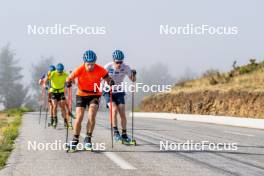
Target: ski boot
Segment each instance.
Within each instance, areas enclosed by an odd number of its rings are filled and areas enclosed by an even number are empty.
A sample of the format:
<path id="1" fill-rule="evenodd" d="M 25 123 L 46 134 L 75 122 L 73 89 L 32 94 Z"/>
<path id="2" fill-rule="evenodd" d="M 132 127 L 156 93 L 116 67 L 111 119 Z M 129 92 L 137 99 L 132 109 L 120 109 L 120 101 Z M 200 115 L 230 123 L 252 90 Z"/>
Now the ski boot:
<path id="1" fill-rule="evenodd" d="M 92 151 L 92 147 L 91 138 L 90 136 L 86 136 L 84 140 L 84 149 L 87 151 Z"/>
<path id="2" fill-rule="evenodd" d="M 66 129 L 67 125 L 67 121 L 68 120 L 64 119 L 64 126 Z"/>
<path id="3" fill-rule="evenodd" d="M 114 140 L 117 142 L 121 142 L 121 137 L 118 131 L 114 131 Z"/>
<path id="4" fill-rule="evenodd" d="M 128 137 L 126 133 L 123 133 L 121 137 L 122 139 L 122 144 L 127 145 L 136 145 L 136 141 L 131 139 L 131 138 Z"/>
<path id="5" fill-rule="evenodd" d="M 53 126 L 54 121 L 53 117 L 50 117 L 50 122 L 48 123 L 48 127 Z"/>
<path id="6" fill-rule="evenodd" d="M 56 116 L 55 118 L 52 126 L 55 128 L 57 127 L 58 122 L 58 118 Z"/>
<path id="7" fill-rule="evenodd" d="M 76 138 L 73 138 L 72 142 L 71 140 L 69 144 L 67 144 L 67 152 L 72 153 L 76 151 L 77 150 L 77 146 L 79 142 L 80 141 Z"/>

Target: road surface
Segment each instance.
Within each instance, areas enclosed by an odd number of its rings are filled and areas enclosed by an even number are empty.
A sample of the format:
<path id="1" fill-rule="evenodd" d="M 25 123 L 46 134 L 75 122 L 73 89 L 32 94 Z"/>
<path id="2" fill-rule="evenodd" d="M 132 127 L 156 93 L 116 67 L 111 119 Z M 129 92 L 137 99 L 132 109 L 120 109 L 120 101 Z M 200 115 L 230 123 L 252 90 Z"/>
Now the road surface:
<path id="1" fill-rule="evenodd" d="M 137 118 L 135 122 L 135 137 L 139 146 L 127 146 L 115 143 L 113 150 L 111 146 L 109 120 L 107 114 L 101 113 L 98 114 L 93 140 L 94 143 L 105 145 L 105 150 L 92 152 L 80 151 L 73 153 L 67 153 L 63 150 L 36 150 L 28 149 L 29 142 L 44 143 L 53 143 L 57 140 L 65 141 L 65 129 L 61 123 L 56 130 L 51 128 L 44 129 L 44 119 L 38 125 L 38 113 L 28 113 L 24 115 L 20 136 L 16 139 L 15 149 L 12 153 L 8 161 L 8 165 L 0 172 L 0 176 L 4 175 L 17 176 L 41 176 L 52 175 L 56 176 L 89 175 L 167 175 L 199 175 L 203 176 L 210 175 L 245 175 L 264 176 L 264 139 L 263 130 L 209 124 L 203 123 L 178 121 L 174 120 L 158 119 Z M 237 151 L 228 150 L 224 151 L 208 150 L 203 151 L 199 150 L 160 150 L 160 142 L 177 143 L 183 143 L 189 140 L 198 143 L 204 141 L 208 141 L 212 143 L 237 143 Z M 85 135 L 85 124 L 83 124 L 82 137 Z M 70 140 L 73 134 L 70 131 Z M 84 121 L 87 122 L 87 116 Z"/>

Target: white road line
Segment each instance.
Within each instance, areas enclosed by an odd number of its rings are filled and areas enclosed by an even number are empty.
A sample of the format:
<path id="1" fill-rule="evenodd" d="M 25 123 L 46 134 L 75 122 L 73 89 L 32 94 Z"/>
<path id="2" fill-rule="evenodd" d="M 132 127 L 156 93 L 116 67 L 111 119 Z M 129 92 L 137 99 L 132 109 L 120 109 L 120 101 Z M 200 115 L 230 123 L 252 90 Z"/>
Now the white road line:
<path id="1" fill-rule="evenodd" d="M 241 133 L 237 132 L 228 131 L 224 131 L 224 133 L 233 134 L 243 136 L 254 137 L 254 135 Z"/>
<path id="2" fill-rule="evenodd" d="M 109 158 L 111 160 L 117 165 L 121 168 L 123 169 L 130 170 L 134 170 L 137 168 L 135 167 L 123 159 L 115 153 L 113 152 L 103 152 L 103 154 Z M 81 135 L 81 137 L 85 138 L 86 135 L 83 133 L 79 134 Z"/>
<path id="3" fill-rule="evenodd" d="M 130 170 L 135 170 L 136 168 L 126 161 L 124 160 L 116 154 L 113 152 L 104 152 L 105 155 L 120 167 L 123 169 Z"/>
<path id="4" fill-rule="evenodd" d="M 109 158 L 111 160 L 117 165 L 121 168 L 127 170 L 133 170 L 138 169 L 123 159 L 115 153 L 113 152 L 103 152 L 103 154 Z M 80 136 L 84 138 L 85 138 L 86 135 L 83 133 L 81 133 Z M 60 123 L 63 124 L 63 121 L 59 120 Z"/>

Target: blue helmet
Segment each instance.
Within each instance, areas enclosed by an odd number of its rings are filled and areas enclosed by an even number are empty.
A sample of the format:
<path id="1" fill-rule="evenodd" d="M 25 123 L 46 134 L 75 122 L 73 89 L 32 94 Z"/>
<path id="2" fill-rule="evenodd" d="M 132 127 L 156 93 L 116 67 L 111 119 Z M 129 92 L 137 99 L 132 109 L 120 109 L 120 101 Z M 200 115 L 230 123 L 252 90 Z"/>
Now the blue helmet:
<path id="1" fill-rule="evenodd" d="M 94 51 L 90 50 L 89 50 L 85 51 L 85 52 L 83 56 L 83 61 L 86 62 L 96 62 L 97 58 L 97 57 Z"/>
<path id="2" fill-rule="evenodd" d="M 122 51 L 120 50 L 115 50 L 112 55 L 114 60 L 122 61 L 124 59 L 124 55 Z"/>
<path id="3" fill-rule="evenodd" d="M 58 63 L 60 64 L 57 64 L 56 69 L 58 72 L 63 72 L 64 68 L 64 65 L 62 63 Z"/>
<path id="4" fill-rule="evenodd" d="M 51 65 L 50 64 L 49 69 L 50 72 L 56 70 L 56 67 L 53 65 Z"/>

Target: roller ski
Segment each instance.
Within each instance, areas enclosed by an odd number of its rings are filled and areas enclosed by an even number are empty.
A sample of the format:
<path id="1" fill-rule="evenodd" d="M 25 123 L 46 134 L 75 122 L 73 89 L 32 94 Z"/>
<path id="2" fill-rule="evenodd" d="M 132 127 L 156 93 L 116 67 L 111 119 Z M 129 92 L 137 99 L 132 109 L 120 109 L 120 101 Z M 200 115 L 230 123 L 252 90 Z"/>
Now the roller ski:
<path id="1" fill-rule="evenodd" d="M 127 145 L 132 145 L 136 146 L 136 140 L 129 138 L 126 133 L 124 134 L 122 134 L 121 139 L 122 144 Z"/>
<path id="2" fill-rule="evenodd" d="M 68 123 L 68 124 L 67 126 L 67 121 L 68 120 L 64 119 L 64 127 L 69 129 L 73 129 L 72 123 Z"/>
<path id="3" fill-rule="evenodd" d="M 55 118 L 52 125 L 54 129 L 56 129 L 58 122 L 58 118 L 56 116 Z"/>
<path id="4" fill-rule="evenodd" d="M 114 135 L 113 134 L 114 138 L 113 136 L 115 142 L 122 143 L 121 137 L 119 132 L 117 128 L 118 127 L 113 127 Z"/>
<path id="5" fill-rule="evenodd" d="M 86 136 L 84 140 L 84 150 L 88 151 L 92 151 L 93 149 L 92 148 L 91 137 L 90 136 Z"/>
<path id="6" fill-rule="evenodd" d="M 69 142 L 71 143 L 67 144 L 67 153 L 73 153 L 77 151 L 77 146 L 79 142 L 79 140 L 74 138 L 73 139 L 73 140 Z"/>
<path id="7" fill-rule="evenodd" d="M 53 126 L 54 120 L 51 116 L 50 121 L 48 124 L 48 127 Z"/>

